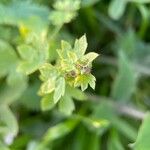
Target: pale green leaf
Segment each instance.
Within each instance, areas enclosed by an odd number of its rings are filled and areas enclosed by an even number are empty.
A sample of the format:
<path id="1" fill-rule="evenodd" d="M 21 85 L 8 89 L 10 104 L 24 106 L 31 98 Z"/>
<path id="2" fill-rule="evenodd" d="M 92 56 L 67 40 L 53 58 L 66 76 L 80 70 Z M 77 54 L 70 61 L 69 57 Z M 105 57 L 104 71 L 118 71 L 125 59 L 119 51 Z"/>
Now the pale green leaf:
<path id="1" fill-rule="evenodd" d="M 61 43 L 61 47 L 63 51 L 68 51 L 72 49 L 71 45 L 69 45 L 71 44 L 67 42 L 62 40 Z"/>
<path id="2" fill-rule="evenodd" d="M 57 79 L 54 93 L 54 102 L 57 103 L 60 98 L 64 95 L 65 91 L 65 79 L 62 77 L 61 77 Z"/>
<path id="3" fill-rule="evenodd" d="M 71 115 L 73 111 L 75 108 L 72 98 L 68 95 L 66 95 L 62 97 L 59 102 L 59 111 L 67 115 Z"/>
<path id="4" fill-rule="evenodd" d="M 44 111 L 52 109 L 55 105 L 53 98 L 53 94 L 47 94 L 49 95 L 45 95 L 41 100 L 41 109 Z"/>
<path id="5" fill-rule="evenodd" d="M 72 97 L 77 100 L 81 100 L 82 101 L 87 99 L 87 97 L 84 92 L 83 92 L 79 89 L 77 88 L 67 87 L 67 93 Z"/>
<path id="6" fill-rule="evenodd" d="M 42 84 L 40 88 L 39 94 L 41 95 L 45 94 L 48 94 L 52 92 L 53 90 L 54 92 L 55 86 L 55 80 L 49 79 L 43 83 Z M 57 85 L 56 86 L 57 88 Z"/>
<path id="7" fill-rule="evenodd" d="M 90 76 L 89 79 L 90 77 L 89 82 L 89 84 L 92 89 L 95 89 L 95 85 L 96 79 L 92 74 L 88 75 Z"/>
<path id="8" fill-rule="evenodd" d="M 83 56 L 84 55 L 88 45 L 87 42 L 86 35 L 83 35 L 83 36 L 75 41 L 74 50 L 79 58 Z"/>
<path id="9" fill-rule="evenodd" d="M 19 25 L 19 24 L 27 21 L 34 16 L 35 17 L 40 18 L 41 21 L 43 21 L 43 24 L 48 24 L 48 18 L 49 12 L 48 8 L 35 4 L 31 3 L 28 1 L 16 1 L 12 3 L 10 3 L 7 5 L 0 4 L 0 24 L 6 24 L 15 25 Z M 35 23 L 34 27 L 34 29 L 36 25 Z"/>
<path id="10" fill-rule="evenodd" d="M 40 75 L 40 79 L 44 81 L 50 79 L 48 78 L 53 78 L 53 79 L 57 78 L 57 72 L 54 67 L 55 66 L 50 65 L 52 64 L 46 63 L 42 65 L 39 69 L 39 70 L 41 74 Z"/>
<path id="11" fill-rule="evenodd" d="M 98 54 L 94 52 L 91 52 L 83 56 L 83 60 L 85 60 L 89 63 L 90 63 L 99 56 L 98 55 Z"/>
<path id="12" fill-rule="evenodd" d="M 149 141 L 150 137 L 150 113 L 147 113 L 145 117 L 139 130 L 137 138 L 135 144 L 133 144 L 134 150 L 149 150 L 150 146 L 150 139 Z"/>
<path id="13" fill-rule="evenodd" d="M 44 141 L 46 142 L 50 142 L 57 139 L 62 137 L 64 136 L 73 130 L 77 124 L 78 124 L 79 120 L 75 120 L 69 119 L 71 120 L 68 120 L 64 122 L 58 124 L 54 126 L 49 128 L 44 137 Z"/>
<path id="14" fill-rule="evenodd" d="M 88 83 L 83 82 L 85 83 L 81 83 L 81 90 L 84 91 L 88 88 Z"/>
<path id="15" fill-rule="evenodd" d="M 114 19 L 116 19 L 114 20 L 120 19 L 120 18 L 123 14 L 125 10 L 127 4 L 127 0 L 113 0 L 110 2 L 109 11 L 109 16 Z"/>
<path id="16" fill-rule="evenodd" d="M 25 45 L 21 45 L 18 47 L 18 51 L 20 55 L 22 58 L 22 59 L 27 60 L 33 60 L 34 56 L 36 55 L 35 51 L 31 46 L 27 45 L 23 44 Z"/>
<path id="17" fill-rule="evenodd" d="M 40 68 L 43 62 L 40 62 L 40 60 L 33 60 L 31 61 L 21 61 L 17 69 L 18 71 L 23 73 L 27 75 L 28 75 L 34 72 L 39 68 Z"/>
<path id="18" fill-rule="evenodd" d="M 18 125 L 16 117 L 14 115 L 10 109 L 7 105 L 1 105 L 0 108 L 0 122 L 6 125 L 6 126 L 8 130 L 5 134 L 4 137 L 4 141 L 7 142 L 5 143 L 9 145 L 10 144 L 13 142 L 15 136 L 17 135 L 18 131 Z"/>

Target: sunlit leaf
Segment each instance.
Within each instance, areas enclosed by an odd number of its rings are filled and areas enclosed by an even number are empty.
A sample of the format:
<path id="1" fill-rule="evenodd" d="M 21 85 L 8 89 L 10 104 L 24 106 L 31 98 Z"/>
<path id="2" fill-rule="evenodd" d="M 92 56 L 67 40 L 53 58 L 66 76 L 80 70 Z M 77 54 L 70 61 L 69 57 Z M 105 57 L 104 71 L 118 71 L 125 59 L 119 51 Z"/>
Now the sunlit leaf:
<path id="1" fill-rule="evenodd" d="M 60 98 L 65 94 L 65 79 L 63 77 L 59 77 L 61 78 L 57 79 L 55 88 L 54 97 L 54 102 L 57 103 Z"/>

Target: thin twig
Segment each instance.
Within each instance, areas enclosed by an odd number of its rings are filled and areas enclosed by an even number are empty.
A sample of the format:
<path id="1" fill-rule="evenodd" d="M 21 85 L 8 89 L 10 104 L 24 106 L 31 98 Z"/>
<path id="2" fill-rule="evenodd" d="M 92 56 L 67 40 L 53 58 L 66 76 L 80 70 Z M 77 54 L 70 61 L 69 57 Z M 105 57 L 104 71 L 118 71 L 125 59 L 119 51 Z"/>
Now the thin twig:
<path id="1" fill-rule="evenodd" d="M 94 101 L 99 102 L 103 100 L 105 100 L 109 101 L 112 106 L 119 114 L 132 117 L 133 118 L 141 120 L 143 119 L 146 113 L 133 107 L 123 104 L 120 104 L 111 99 L 106 97 L 94 95 L 88 94 L 87 95 L 89 99 Z"/>
<path id="2" fill-rule="evenodd" d="M 98 62 L 105 64 L 116 66 L 118 65 L 118 63 L 117 59 L 113 58 L 115 57 L 105 56 L 104 55 L 99 59 L 97 59 L 97 63 Z M 142 74 L 143 75 L 145 75 L 150 76 L 150 68 L 143 66 L 139 64 L 134 64 L 134 67 L 135 71 L 136 71 Z"/>

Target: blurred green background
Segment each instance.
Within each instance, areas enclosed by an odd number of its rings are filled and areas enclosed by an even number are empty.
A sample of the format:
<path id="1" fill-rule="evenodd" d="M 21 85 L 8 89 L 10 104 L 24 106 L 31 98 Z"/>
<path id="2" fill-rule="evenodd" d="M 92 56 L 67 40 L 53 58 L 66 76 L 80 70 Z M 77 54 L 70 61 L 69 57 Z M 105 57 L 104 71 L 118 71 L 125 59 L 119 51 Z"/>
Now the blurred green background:
<path id="1" fill-rule="evenodd" d="M 128 150 L 132 149 L 137 150 L 150 150 L 150 116 L 149 112 L 150 106 L 150 0 L 57 0 L 0 0 L 0 150 Z M 17 73 L 17 65 L 23 62 L 22 61 L 16 47 L 22 44 L 31 42 L 35 48 L 44 47 L 41 43 L 45 34 L 47 35 L 45 40 L 48 47 L 48 61 L 54 63 L 57 58 L 56 49 L 60 48 L 60 41 L 63 40 L 73 43 L 75 39 L 80 37 L 85 33 L 88 41 L 88 52 L 94 51 L 101 55 L 94 61 L 92 72 L 97 79 L 95 91 L 89 88 L 84 94 L 80 92 L 74 93 L 74 99 L 77 100 L 86 97 L 84 101 L 75 101 L 75 109 L 72 115 L 66 115 L 62 113 L 56 107 L 47 111 L 41 111 L 41 97 L 37 95 L 41 82 L 39 79 L 38 65 L 44 61 L 45 54 L 40 54 L 41 60 L 35 60 L 30 64 L 28 64 L 29 70 L 34 73 L 27 75 Z M 66 105 L 64 109 L 69 112 L 70 106 Z M 38 38 L 34 39 L 35 34 Z"/>

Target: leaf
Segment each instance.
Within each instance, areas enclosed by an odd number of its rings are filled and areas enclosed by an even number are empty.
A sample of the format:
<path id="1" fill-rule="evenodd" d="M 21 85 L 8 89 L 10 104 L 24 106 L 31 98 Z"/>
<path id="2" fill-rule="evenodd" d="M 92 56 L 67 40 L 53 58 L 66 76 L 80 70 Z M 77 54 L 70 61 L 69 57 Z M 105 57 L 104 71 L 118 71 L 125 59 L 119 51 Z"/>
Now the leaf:
<path id="1" fill-rule="evenodd" d="M 40 18 L 41 22 L 43 21 L 43 24 L 47 23 L 48 25 L 48 20 L 49 10 L 45 7 L 35 4 L 31 3 L 28 1 L 15 1 L 17 2 L 10 3 L 7 5 L 0 4 L 0 24 L 18 25 L 21 23 L 25 22 L 29 20 L 33 17 Z M 34 27 L 34 29 L 36 25 L 35 23 Z"/>
<path id="2" fill-rule="evenodd" d="M 6 125 L 7 129 L 8 129 L 6 133 L 5 133 L 3 138 L 4 138 L 5 143 L 9 145 L 10 144 L 13 142 L 15 136 L 17 135 L 18 131 L 18 124 L 16 118 L 12 112 L 7 105 L 1 105 L 0 108 L 0 122 Z"/>
<path id="3" fill-rule="evenodd" d="M 44 137 L 44 141 L 49 143 L 50 142 L 57 139 L 62 137 L 69 133 L 70 132 L 75 128 L 79 121 L 80 120 L 71 119 L 66 121 L 65 121 L 54 126 L 49 128 L 46 133 Z"/>
<path id="4" fill-rule="evenodd" d="M 39 69 L 39 70 L 41 74 L 40 75 L 40 79 L 44 81 L 49 79 L 50 78 L 55 80 L 57 77 L 57 72 L 55 68 L 53 67 L 55 66 L 50 65 L 52 64 L 46 63 L 42 65 Z"/>
<path id="5" fill-rule="evenodd" d="M 41 100 L 41 108 L 44 112 L 45 111 L 52 109 L 55 105 L 53 98 L 53 94 L 47 94 L 49 95 L 45 95 Z"/>
<path id="6" fill-rule="evenodd" d="M 120 19 L 120 18 L 123 14 L 124 12 L 128 1 L 124 0 L 112 0 L 109 6 L 109 11 L 108 9 L 109 13 L 109 16 L 114 19 L 116 20 Z"/>
<path id="7" fill-rule="evenodd" d="M 91 52 L 83 56 L 83 59 L 87 61 L 89 63 L 90 63 L 99 56 L 98 55 L 98 54 L 94 52 Z"/>
<path id="8" fill-rule="evenodd" d="M 0 92 L 0 105 L 3 104 L 11 104 L 11 103 L 19 98 L 27 87 L 27 80 L 28 78 L 22 74 L 17 72 L 15 67 L 9 74 L 7 78 L 7 84 L 4 85 Z"/>
<path id="9" fill-rule="evenodd" d="M 25 45 L 21 45 L 18 47 L 18 51 L 19 53 L 22 58 L 22 59 L 27 60 L 33 60 L 33 58 L 34 58 L 36 54 L 35 51 L 31 46 L 27 45 L 23 44 Z"/>
<path id="10" fill-rule="evenodd" d="M 77 100 L 81 100 L 82 101 L 87 99 L 87 97 L 84 92 L 83 92 L 77 88 L 73 88 L 69 86 L 68 88 L 67 86 L 67 91 L 66 92 L 73 98 Z"/>
<path id="11" fill-rule="evenodd" d="M 49 79 L 43 83 L 42 83 L 42 85 L 41 85 L 39 93 L 40 95 L 43 95 L 43 94 L 48 94 L 54 91 L 55 88 L 55 80 Z M 57 84 L 57 83 L 56 84 Z M 56 85 L 57 86 L 57 85 Z"/>
<path id="12" fill-rule="evenodd" d="M 92 89 L 95 89 L 95 85 L 96 79 L 91 73 L 89 76 L 89 84 Z"/>
<path id="13" fill-rule="evenodd" d="M 51 12 L 50 17 L 50 19 L 52 23 L 53 24 L 57 26 L 59 26 L 65 23 L 69 23 L 76 15 L 76 11 L 80 8 L 80 1 L 78 0 L 56 0 L 54 4 L 54 6 L 55 10 Z"/>
<path id="14" fill-rule="evenodd" d="M 88 7 L 93 5 L 97 3 L 99 0 L 82 0 L 81 3 L 82 7 Z"/>
<path id="15" fill-rule="evenodd" d="M 71 115 L 73 111 L 75 108 L 72 98 L 68 95 L 67 94 L 61 98 L 59 104 L 59 111 L 67 115 Z"/>
<path id="16" fill-rule="evenodd" d="M 75 41 L 74 50 L 77 55 L 79 58 L 83 56 L 84 55 L 88 45 L 87 42 L 86 35 L 83 35 L 83 36 Z"/>
<path id="17" fill-rule="evenodd" d="M 90 86 L 94 89 L 95 88 L 95 84 L 96 78 L 91 74 L 85 74 L 81 75 L 78 75 L 80 76 L 76 77 L 74 85 L 76 87 L 81 86 L 81 90 L 83 91 L 88 88 L 88 84 L 90 84 Z"/>
<path id="18" fill-rule="evenodd" d="M 13 69 L 16 65 L 18 61 L 18 59 L 14 49 L 10 46 L 7 42 L 0 40 L 0 76 L 4 76 L 9 73 L 9 71 Z"/>
<path id="19" fill-rule="evenodd" d="M 116 100 L 125 101 L 129 100 L 136 87 L 137 75 L 135 71 L 133 70 L 133 66 L 129 61 L 125 55 L 122 51 L 120 51 L 119 56 L 119 71 L 117 76 L 114 82 L 112 92 L 112 97 Z"/>
<path id="20" fill-rule="evenodd" d="M 140 127 L 139 132 L 138 130 L 138 134 L 135 144 L 133 145 L 133 149 L 136 150 L 149 150 L 150 146 L 149 137 L 150 139 L 150 126 L 149 128 L 150 122 L 150 114 L 149 112 L 146 114 L 141 126 Z"/>
<path id="21" fill-rule="evenodd" d="M 55 88 L 54 97 L 54 103 L 57 103 L 58 101 L 61 97 L 62 96 L 64 95 L 65 91 L 65 79 L 62 77 L 61 77 L 57 79 Z"/>

